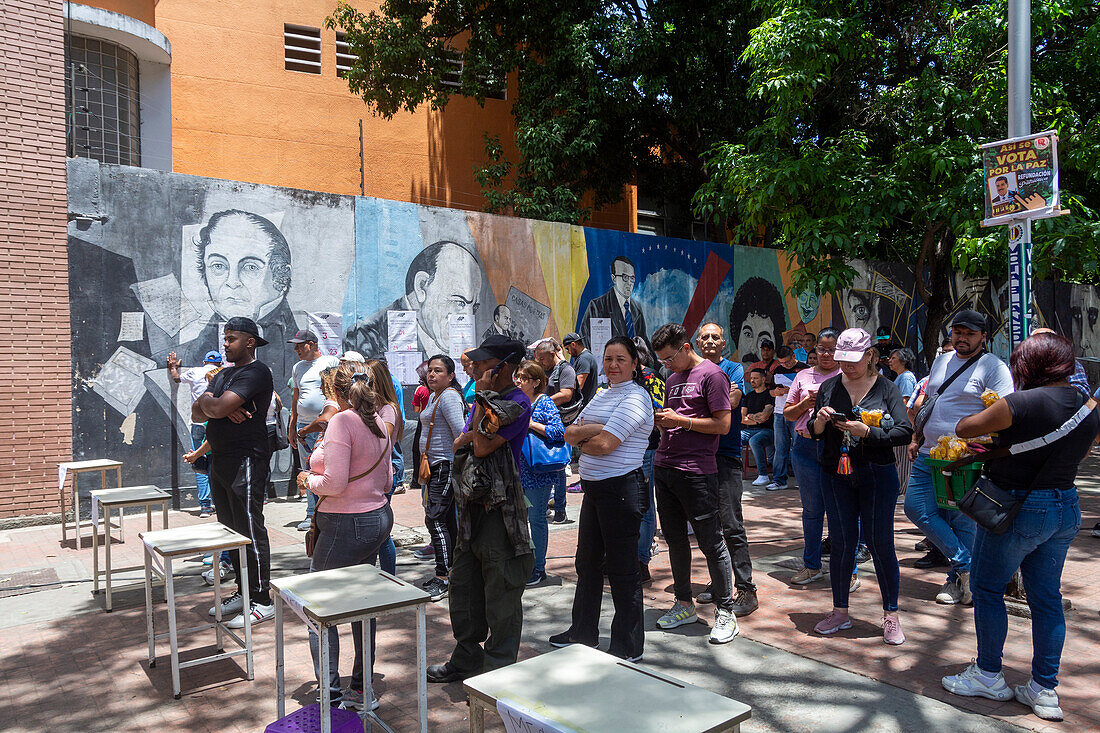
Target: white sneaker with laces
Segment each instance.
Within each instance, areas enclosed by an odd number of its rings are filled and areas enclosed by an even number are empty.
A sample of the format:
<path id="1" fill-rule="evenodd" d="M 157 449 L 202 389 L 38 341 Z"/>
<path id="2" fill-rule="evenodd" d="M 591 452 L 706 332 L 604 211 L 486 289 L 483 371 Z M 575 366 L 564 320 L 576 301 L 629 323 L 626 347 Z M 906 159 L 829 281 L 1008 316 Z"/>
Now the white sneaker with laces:
<path id="1" fill-rule="evenodd" d="M 223 561 L 219 563 L 219 579 L 224 582 L 232 570 L 231 566 Z M 214 586 L 214 569 L 212 568 L 201 574 L 205 585 Z"/>
<path id="2" fill-rule="evenodd" d="M 274 616 L 274 605 L 251 604 L 251 622 L 253 626 L 264 621 L 271 620 Z M 243 629 L 245 624 L 245 615 L 242 613 L 229 621 L 225 626 L 230 629 Z"/>
<path id="3" fill-rule="evenodd" d="M 962 599 L 963 595 L 961 587 L 957 581 L 947 580 L 941 588 L 935 599 L 937 603 L 947 605 L 954 605 L 959 603 Z"/>
<path id="4" fill-rule="evenodd" d="M 946 676 L 941 679 L 942 686 L 948 691 L 956 695 L 972 697 L 981 697 L 1001 701 L 1010 700 L 1013 696 L 1013 692 L 1004 679 L 1003 673 L 999 672 L 991 677 L 975 663 L 970 664 L 964 671 L 956 675 Z"/>
<path id="5" fill-rule="evenodd" d="M 243 608 L 243 599 L 239 591 L 223 599 L 221 606 L 222 620 L 226 619 L 229 615 L 240 612 Z M 209 616 L 216 616 L 216 607 L 209 608 Z"/>
<path id="6" fill-rule="evenodd" d="M 1052 689 L 1040 688 L 1039 692 L 1035 692 L 1031 683 L 1016 686 L 1014 694 L 1017 701 L 1032 708 L 1033 712 L 1040 718 L 1046 720 L 1059 721 L 1063 720 L 1063 714 L 1056 691 Z"/>
<path id="7" fill-rule="evenodd" d="M 788 487 L 775 481 L 772 481 L 765 486 L 765 491 L 773 491 L 784 490 Z"/>
<path id="8" fill-rule="evenodd" d="M 720 609 L 716 611 L 714 625 L 709 637 L 710 644 L 721 644 L 730 642 L 738 635 L 739 629 L 736 618 L 732 612 Z"/>
<path id="9" fill-rule="evenodd" d="M 753 480 L 752 485 L 755 486 L 765 486 L 772 482 L 766 474 L 760 474 L 757 478 Z"/>

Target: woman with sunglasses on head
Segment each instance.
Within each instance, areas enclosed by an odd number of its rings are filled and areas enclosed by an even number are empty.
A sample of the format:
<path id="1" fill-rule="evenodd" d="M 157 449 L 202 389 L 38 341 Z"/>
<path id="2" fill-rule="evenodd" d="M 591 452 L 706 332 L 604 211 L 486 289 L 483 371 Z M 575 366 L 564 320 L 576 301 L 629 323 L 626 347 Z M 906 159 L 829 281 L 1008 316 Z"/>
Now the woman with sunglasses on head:
<path id="1" fill-rule="evenodd" d="M 822 561 L 822 539 L 826 515 L 822 485 L 824 480 L 822 467 L 818 460 L 818 447 L 809 432 L 808 426 L 821 384 L 840 373 L 834 358 L 838 330 L 830 327 L 822 330 L 818 335 L 816 348 L 817 364 L 797 374 L 787 395 L 783 412 L 784 418 L 795 422 L 795 432 L 792 443 L 791 459 L 798 481 L 798 486 L 802 507 L 802 524 L 804 540 L 803 567 L 791 580 L 793 584 L 804 585 L 823 578 Z"/>
<path id="2" fill-rule="evenodd" d="M 585 498 L 581 509 L 575 565 L 577 576 L 570 629 L 549 638 L 550 644 L 557 647 L 579 644 L 596 647 L 599 637 L 599 618 L 602 601 L 605 568 L 615 609 L 611 627 L 610 654 L 632 661 L 641 660 L 644 644 L 642 587 L 637 556 L 641 522 L 649 503 L 647 482 L 641 467 L 655 421 L 651 396 L 644 385 L 638 350 L 630 337 L 614 337 L 604 346 L 603 370 L 610 387 L 597 393 L 566 432 L 566 441 L 581 448 L 580 475 Z"/>
<path id="3" fill-rule="evenodd" d="M 841 373 L 820 385 L 815 413 L 807 426 L 814 439 L 822 440 L 823 493 L 830 529 L 830 574 L 834 609 L 814 627 L 815 632 L 826 636 L 851 627 L 848 611 L 849 591 L 861 527 L 872 557 L 882 598 L 884 642 L 893 646 L 905 642 L 897 614 L 900 577 L 893 535 L 895 510 L 899 487 L 893 447 L 907 444 L 913 433 L 901 395 L 894 383 L 878 374 L 878 353 L 868 332 L 854 327 L 839 334 L 834 359 L 839 363 Z"/>
<path id="4" fill-rule="evenodd" d="M 393 514 L 385 495 L 392 487 L 392 467 L 388 458 L 399 419 L 393 406 L 380 402 L 365 364 L 345 361 L 338 368 L 332 382 L 339 410 L 330 420 L 323 440 L 310 456 L 310 471 L 298 474 L 298 483 L 318 495 L 319 501 L 314 517 L 318 531 L 310 568 L 312 572 L 363 564 L 375 564 L 380 549 L 392 530 Z M 342 690 L 339 672 L 339 637 L 335 628 L 329 628 L 329 669 L 323 676 L 319 668 L 319 638 L 310 632 L 310 647 L 319 681 L 329 686 L 331 701 L 350 707 L 362 707 L 364 679 L 361 645 L 361 623 L 353 623 L 355 660 L 347 691 Z M 372 619 L 370 630 L 373 667 L 375 625 Z"/>

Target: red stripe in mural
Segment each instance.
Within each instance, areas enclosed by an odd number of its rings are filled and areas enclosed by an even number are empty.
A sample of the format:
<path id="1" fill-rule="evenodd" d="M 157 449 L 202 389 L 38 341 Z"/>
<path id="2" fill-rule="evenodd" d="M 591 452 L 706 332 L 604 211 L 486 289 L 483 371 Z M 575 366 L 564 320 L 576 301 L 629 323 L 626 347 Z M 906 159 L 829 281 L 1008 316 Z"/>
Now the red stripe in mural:
<path id="1" fill-rule="evenodd" d="M 713 301 L 717 296 L 720 286 L 732 265 L 711 251 L 708 255 L 704 268 L 684 317 L 682 324 L 689 335 L 694 333 L 701 323 Z"/>

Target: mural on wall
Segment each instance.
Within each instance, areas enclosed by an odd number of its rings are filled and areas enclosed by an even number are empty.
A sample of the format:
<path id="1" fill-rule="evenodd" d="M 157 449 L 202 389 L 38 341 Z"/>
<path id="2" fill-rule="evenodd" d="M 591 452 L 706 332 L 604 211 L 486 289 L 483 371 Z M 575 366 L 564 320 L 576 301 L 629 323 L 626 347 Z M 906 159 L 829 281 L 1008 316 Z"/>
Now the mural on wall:
<path id="1" fill-rule="evenodd" d="M 709 321 L 725 327 L 730 358 L 757 355 L 764 339 L 780 344 L 830 325 L 880 331 L 920 353 L 924 312 L 910 269 L 900 264 L 856 262 L 857 281 L 836 297 L 790 292 L 790 269 L 783 254 L 772 250 L 672 239 L 358 197 L 338 196 L 79 161 L 70 162 L 70 210 L 80 213 L 70 225 L 69 247 L 74 383 L 74 445 L 77 458 L 112 456 L 127 463 L 125 480 L 169 486 L 174 471 L 185 486 L 193 479 L 180 458 L 188 440 L 189 396 L 166 375 L 165 358 L 174 350 L 190 367 L 221 346 L 220 330 L 227 319 L 241 314 L 257 320 L 271 345 L 260 350 L 286 403 L 290 395 L 286 383 L 295 359 L 286 334 L 332 313 L 342 325 L 343 347 L 385 359 L 406 384 L 416 383 L 415 366 L 436 352 L 455 356 L 494 332 L 526 341 L 578 331 L 598 357 L 606 339 L 621 335 L 648 338 L 663 323 L 678 322 L 692 331 Z M 1035 283 L 1036 318 L 1072 337 L 1082 357 L 1100 358 L 1100 294 L 1092 287 L 1054 283 Z M 972 307 L 992 316 L 994 351 L 1007 352 L 1005 283 L 959 277 L 952 284 L 950 312 Z M 280 456 L 273 469 L 284 476 L 291 465 Z"/>

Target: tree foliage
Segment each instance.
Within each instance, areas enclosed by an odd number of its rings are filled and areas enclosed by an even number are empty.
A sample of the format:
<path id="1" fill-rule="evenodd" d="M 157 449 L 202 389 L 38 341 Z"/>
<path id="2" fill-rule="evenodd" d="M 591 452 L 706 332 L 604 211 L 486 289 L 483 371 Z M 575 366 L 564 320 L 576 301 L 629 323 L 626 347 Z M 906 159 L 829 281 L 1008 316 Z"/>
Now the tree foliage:
<path id="1" fill-rule="evenodd" d="M 695 197 L 698 210 L 726 222 L 741 240 L 765 228 L 796 264 L 792 288 L 832 292 L 848 285 L 855 276 L 848 259 L 881 259 L 912 263 L 929 314 L 927 335 L 937 331 L 947 305 L 948 278 L 952 269 L 976 276 L 1003 275 L 1007 269 L 1007 236 L 1003 227 L 982 230 L 980 143 L 1007 137 L 1007 0 L 926 0 L 871 3 L 864 0 L 760 0 L 761 22 L 753 30 L 742 59 L 750 68 L 749 94 L 767 107 L 762 119 L 743 139 L 731 139 L 713 148 L 707 162 L 710 177 Z M 1035 226 L 1035 275 L 1042 277 L 1096 278 L 1100 241 L 1096 209 L 1100 206 L 1100 110 L 1096 80 L 1100 75 L 1100 10 L 1094 0 L 1055 0 L 1033 4 L 1033 131 L 1055 128 L 1061 137 L 1063 205 L 1074 213 Z"/>
<path id="2" fill-rule="evenodd" d="M 762 105 L 748 96 L 748 73 L 740 60 L 756 18 L 751 4 L 737 0 L 562 0 L 550 3 L 521 0 L 384 0 L 378 12 L 363 13 L 342 2 L 328 22 L 346 32 L 356 62 L 347 76 L 350 88 L 384 118 L 427 104 L 441 109 L 455 93 L 484 102 L 486 95 L 508 75 L 516 79 L 513 107 L 517 159 L 510 159 L 501 139 L 486 138 L 486 161 L 475 173 L 491 210 L 557 221 L 583 221 L 593 209 L 620 201 L 626 185 L 643 179 L 650 195 L 686 203 L 705 180 L 703 154 L 720 141 L 738 139 L 757 122 Z M 463 65 L 459 88 L 442 84 L 453 53 L 461 52 Z"/>

